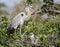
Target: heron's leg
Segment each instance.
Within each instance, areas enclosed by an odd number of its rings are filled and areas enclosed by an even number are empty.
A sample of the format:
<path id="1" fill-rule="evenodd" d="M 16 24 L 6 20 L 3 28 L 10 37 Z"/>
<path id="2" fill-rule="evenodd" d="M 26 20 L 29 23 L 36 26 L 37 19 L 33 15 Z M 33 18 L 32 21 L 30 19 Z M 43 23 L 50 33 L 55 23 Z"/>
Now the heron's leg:
<path id="1" fill-rule="evenodd" d="M 20 43 L 21 47 L 23 47 L 22 43 L 22 39 L 21 28 L 20 29 Z"/>
<path id="2" fill-rule="evenodd" d="M 16 28 L 14 34 L 15 32 L 15 37 L 16 35 Z"/>
<path id="3" fill-rule="evenodd" d="M 21 36 L 21 27 L 20 29 L 20 38 Z"/>
<path id="4" fill-rule="evenodd" d="M 22 43 L 22 38 L 21 29 L 20 27 L 20 39 Z"/>
<path id="5" fill-rule="evenodd" d="M 20 29 L 20 38 L 22 43 L 23 39 L 23 35 L 25 35 L 21 33 L 21 27 Z"/>
<path id="6" fill-rule="evenodd" d="M 16 47 L 16 41 L 14 41 L 14 47 Z M 14 34 L 16 37 L 16 28 Z"/>

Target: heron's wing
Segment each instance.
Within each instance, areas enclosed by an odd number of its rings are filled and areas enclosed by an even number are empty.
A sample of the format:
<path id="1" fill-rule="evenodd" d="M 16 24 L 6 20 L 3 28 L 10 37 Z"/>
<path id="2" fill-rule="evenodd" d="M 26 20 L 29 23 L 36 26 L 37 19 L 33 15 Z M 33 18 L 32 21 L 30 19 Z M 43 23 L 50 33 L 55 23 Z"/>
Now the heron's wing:
<path id="1" fill-rule="evenodd" d="M 16 29 L 20 23 L 20 27 L 23 23 L 23 21 L 19 15 L 17 16 L 12 20 L 11 24 L 14 29 Z"/>

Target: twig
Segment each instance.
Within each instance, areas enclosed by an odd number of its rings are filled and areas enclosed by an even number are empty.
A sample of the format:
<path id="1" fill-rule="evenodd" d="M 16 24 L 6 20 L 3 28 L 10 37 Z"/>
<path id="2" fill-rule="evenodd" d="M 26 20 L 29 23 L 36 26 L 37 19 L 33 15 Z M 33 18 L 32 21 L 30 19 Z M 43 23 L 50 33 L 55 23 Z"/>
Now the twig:
<path id="1" fill-rule="evenodd" d="M 55 10 L 49 9 L 51 10 L 47 10 L 48 13 L 49 11 L 52 12 L 59 13 L 60 15 L 60 11 L 59 10 Z M 40 10 L 38 11 L 37 11 L 33 13 L 32 14 L 32 15 L 42 13 L 42 11 Z"/>

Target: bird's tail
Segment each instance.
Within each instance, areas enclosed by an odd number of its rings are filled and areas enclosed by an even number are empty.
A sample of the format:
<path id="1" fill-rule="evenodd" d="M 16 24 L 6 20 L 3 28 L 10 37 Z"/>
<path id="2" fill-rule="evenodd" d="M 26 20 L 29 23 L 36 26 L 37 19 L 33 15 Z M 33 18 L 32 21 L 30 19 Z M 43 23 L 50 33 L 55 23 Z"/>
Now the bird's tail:
<path id="1" fill-rule="evenodd" d="M 13 30 L 14 29 L 10 24 L 7 28 L 7 31 Z"/>
<path id="2" fill-rule="evenodd" d="M 15 29 L 10 26 L 8 26 L 7 29 L 7 33 L 8 35 L 14 33 L 14 31 Z"/>
<path id="3" fill-rule="evenodd" d="M 13 29 L 9 26 L 8 28 L 7 26 L 7 31 L 11 30 Z"/>

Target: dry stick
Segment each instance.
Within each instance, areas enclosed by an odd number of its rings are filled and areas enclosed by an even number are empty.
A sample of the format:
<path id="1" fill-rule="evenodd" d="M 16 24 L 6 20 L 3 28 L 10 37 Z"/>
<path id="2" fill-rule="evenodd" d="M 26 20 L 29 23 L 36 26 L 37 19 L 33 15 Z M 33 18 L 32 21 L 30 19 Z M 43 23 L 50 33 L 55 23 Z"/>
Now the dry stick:
<path id="1" fill-rule="evenodd" d="M 37 11 L 36 11 L 31 14 L 32 15 L 36 14 L 41 13 L 41 10 Z"/>
<path id="2" fill-rule="evenodd" d="M 52 11 L 60 14 L 60 11 L 58 10 L 51 10 L 53 9 L 49 10 L 50 11 Z"/>
<path id="3" fill-rule="evenodd" d="M 47 10 L 47 13 L 49 11 L 53 12 L 58 13 L 60 14 L 60 11 L 59 10 L 55 10 L 49 9 L 51 10 Z M 31 14 L 32 15 L 37 14 L 43 12 L 40 10 L 38 11 L 37 11 Z"/>

